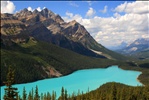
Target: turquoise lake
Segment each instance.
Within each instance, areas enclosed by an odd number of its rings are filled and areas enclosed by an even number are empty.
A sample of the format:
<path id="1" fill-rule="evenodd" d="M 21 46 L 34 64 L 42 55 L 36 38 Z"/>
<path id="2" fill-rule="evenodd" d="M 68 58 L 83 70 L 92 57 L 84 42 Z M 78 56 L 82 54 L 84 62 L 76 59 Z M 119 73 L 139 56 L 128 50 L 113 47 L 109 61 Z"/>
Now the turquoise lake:
<path id="1" fill-rule="evenodd" d="M 68 94 L 74 93 L 73 92 L 77 93 L 79 89 L 79 91 L 83 91 L 84 93 L 88 91 L 88 87 L 90 91 L 91 90 L 95 90 L 96 89 L 103 84 L 109 82 L 117 82 L 132 86 L 138 86 L 142 85 L 141 83 L 137 81 L 137 77 L 142 73 L 138 71 L 135 71 L 125 70 L 118 68 L 118 66 L 110 66 L 112 67 L 104 68 L 89 69 L 81 70 L 77 71 L 69 75 L 57 78 L 48 79 L 42 80 L 36 82 L 24 84 L 17 84 L 12 86 L 18 88 L 19 95 L 22 95 L 23 88 L 24 86 L 27 92 L 27 94 L 29 90 L 30 92 L 33 87 L 35 91 L 36 84 L 38 86 L 39 94 L 42 93 L 49 91 L 51 94 L 53 90 L 56 91 L 57 95 L 57 98 L 61 93 L 61 89 L 63 86 L 66 90 L 67 88 Z M 2 100 L 4 93 L 4 87 L 5 86 L 1 87 L 1 100 Z"/>

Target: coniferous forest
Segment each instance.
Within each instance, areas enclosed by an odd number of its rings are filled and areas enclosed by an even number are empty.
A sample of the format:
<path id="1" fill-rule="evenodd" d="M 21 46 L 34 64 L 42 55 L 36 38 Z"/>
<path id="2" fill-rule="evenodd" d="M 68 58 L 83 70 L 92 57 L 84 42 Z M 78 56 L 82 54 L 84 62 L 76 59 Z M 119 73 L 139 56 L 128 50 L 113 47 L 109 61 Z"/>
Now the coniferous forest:
<path id="1" fill-rule="evenodd" d="M 36 88 L 29 91 L 31 92 L 27 93 L 25 87 L 23 89 L 22 96 L 19 95 L 22 95 L 17 92 L 17 88 L 13 87 L 12 85 L 14 82 L 14 70 L 10 67 L 7 74 L 7 80 L 8 81 L 4 82 L 6 86 L 5 90 L 5 94 L 3 97 L 4 100 L 149 100 L 149 87 L 148 85 L 144 86 L 139 86 L 135 87 L 129 86 L 122 84 L 113 82 L 104 84 L 97 89 L 92 91 L 89 91 L 89 90 L 85 93 L 79 91 L 76 93 L 69 94 L 69 90 L 68 92 L 63 86 L 62 89 L 59 91 L 61 91 L 61 95 L 58 97 L 57 98 L 56 92 L 53 91 L 51 95 L 50 92 L 44 93 L 39 94 L 38 91 L 39 91 L 38 86 L 34 87 Z"/>
<path id="2" fill-rule="evenodd" d="M 95 90 L 90 92 L 88 90 L 86 93 L 80 92 L 69 94 L 67 90 L 62 87 L 61 92 L 61 96 L 57 97 L 56 92 L 53 91 L 51 95 L 50 92 L 44 93 L 39 94 L 38 92 L 38 88 L 37 86 L 28 93 L 26 92 L 25 87 L 24 87 L 22 96 L 16 96 L 16 98 L 12 99 L 11 100 L 149 100 L 149 86 L 141 87 L 135 87 L 127 86 L 123 84 L 117 83 L 106 83 L 99 88 Z M 5 100 L 9 100 L 11 99 L 3 99 Z"/>

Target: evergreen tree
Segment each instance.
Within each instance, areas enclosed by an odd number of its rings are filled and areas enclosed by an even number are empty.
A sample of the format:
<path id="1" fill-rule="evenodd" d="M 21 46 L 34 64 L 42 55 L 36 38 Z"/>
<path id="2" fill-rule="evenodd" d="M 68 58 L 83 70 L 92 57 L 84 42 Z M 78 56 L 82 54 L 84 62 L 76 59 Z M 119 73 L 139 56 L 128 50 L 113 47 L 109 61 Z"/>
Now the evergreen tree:
<path id="1" fill-rule="evenodd" d="M 56 92 L 53 91 L 52 94 L 52 100 L 56 100 Z"/>
<path id="2" fill-rule="evenodd" d="M 76 96 L 74 91 L 72 94 L 72 98 L 71 96 L 72 100 L 76 100 Z M 85 100 L 84 98 L 83 100 Z M 83 96 L 84 96 L 84 95 L 83 94 Z"/>
<path id="3" fill-rule="evenodd" d="M 22 100 L 20 95 L 17 95 L 17 100 Z"/>
<path id="4" fill-rule="evenodd" d="M 64 99 L 67 100 L 68 100 L 67 91 L 65 88 L 65 92 L 64 96 L 65 94 Z"/>
<path id="5" fill-rule="evenodd" d="M 28 100 L 33 100 L 33 97 L 31 91 L 30 93 L 29 91 Z"/>
<path id="6" fill-rule="evenodd" d="M 64 92 L 64 87 L 62 87 L 61 94 L 61 100 L 64 100 L 65 97 L 63 96 L 65 95 Z"/>
<path id="7" fill-rule="evenodd" d="M 31 95 L 32 99 L 30 100 L 34 100 L 34 89 L 32 87 Z"/>
<path id="8" fill-rule="evenodd" d="M 27 96 L 26 91 L 24 86 L 23 91 L 23 95 L 22 100 L 27 100 Z"/>
<path id="9" fill-rule="evenodd" d="M 3 83 L 6 85 L 5 91 L 4 100 L 17 100 L 17 94 L 18 96 L 17 88 L 12 87 L 12 85 L 14 82 L 14 69 L 13 71 L 11 67 L 9 67 L 8 70 L 7 77 L 7 81 Z"/>
<path id="10" fill-rule="evenodd" d="M 47 96 L 45 92 L 44 95 L 44 100 L 47 100 Z"/>
<path id="11" fill-rule="evenodd" d="M 38 87 L 36 85 L 35 93 L 34 100 L 39 100 Z"/>
<path id="12" fill-rule="evenodd" d="M 44 100 L 44 97 L 42 92 L 40 98 L 42 100 Z"/>
<path id="13" fill-rule="evenodd" d="M 114 82 L 112 85 L 112 87 L 111 92 L 112 90 L 111 96 L 111 100 L 117 100 L 117 95 L 116 97 L 117 93 L 117 90 Z"/>
<path id="14" fill-rule="evenodd" d="M 49 92 L 47 92 L 47 100 L 51 100 L 51 96 Z"/>

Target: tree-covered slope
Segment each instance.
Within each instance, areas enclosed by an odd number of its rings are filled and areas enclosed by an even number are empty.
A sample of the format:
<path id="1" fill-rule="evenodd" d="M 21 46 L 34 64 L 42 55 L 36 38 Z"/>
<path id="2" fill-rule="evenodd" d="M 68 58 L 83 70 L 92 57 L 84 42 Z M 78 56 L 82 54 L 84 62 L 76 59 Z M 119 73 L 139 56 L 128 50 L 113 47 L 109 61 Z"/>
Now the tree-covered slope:
<path id="1" fill-rule="evenodd" d="M 74 52 L 67 49 L 62 48 L 55 45 L 44 42 L 37 41 L 33 38 L 31 37 L 24 42 L 19 43 L 15 43 L 9 40 L 5 41 L 1 41 L 1 78 L 1 86 L 3 80 L 4 82 L 6 78 L 6 74 L 8 66 L 12 66 L 15 70 L 16 82 L 14 83 L 21 83 L 35 81 L 51 77 L 57 77 L 62 75 L 66 75 L 80 69 L 93 68 L 98 68 L 107 67 L 111 65 L 117 65 L 124 69 L 131 70 L 136 70 L 141 71 L 144 73 L 138 78 L 145 84 L 149 83 L 148 78 L 149 80 L 149 71 L 144 68 L 144 67 L 148 65 L 143 65 L 145 62 L 140 61 L 139 63 L 137 60 L 139 67 L 134 63 L 136 62 L 130 62 L 132 61 L 127 62 L 115 60 L 104 59 L 85 56 L 79 54 Z"/>
<path id="2" fill-rule="evenodd" d="M 92 91 L 85 94 L 79 94 L 79 93 L 75 96 L 73 93 L 72 96 L 70 98 L 70 100 L 148 100 L 149 98 L 149 86 L 140 86 L 134 87 L 118 83 L 107 83 L 101 86 L 97 89 Z"/>
<path id="3" fill-rule="evenodd" d="M 6 79 L 6 74 L 8 66 L 12 66 L 16 71 L 15 76 L 17 77 L 16 79 L 16 83 L 29 82 L 50 77 L 57 76 L 52 74 L 53 72 L 50 71 L 51 68 L 58 73 L 64 75 L 68 74 L 76 70 L 85 68 L 104 67 L 111 65 L 112 65 L 113 62 L 110 60 L 106 59 L 94 58 L 81 55 L 66 49 L 58 47 L 58 46 L 51 44 L 34 40 L 33 38 L 29 38 L 26 42 L 21 43 L 17 43 L 17 44 L 11 41 L 1 41 L 1 71 L 2 69 L 1 76 L 2 76 L 1 81 L 1 86 L 3 81 Z"/>

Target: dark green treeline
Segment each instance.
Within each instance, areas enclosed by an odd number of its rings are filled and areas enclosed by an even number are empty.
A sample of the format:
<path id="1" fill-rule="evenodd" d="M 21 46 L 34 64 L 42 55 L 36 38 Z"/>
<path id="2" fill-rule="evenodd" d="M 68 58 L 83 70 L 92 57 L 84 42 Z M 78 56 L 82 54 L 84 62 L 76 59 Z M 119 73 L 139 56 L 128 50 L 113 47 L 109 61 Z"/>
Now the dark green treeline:
<path id="1" fill-rule="evenodd" d="M 10 67 L 7 74 L 7 80 L 8 81 L 4 82 L 6 86 L 5 91 L 5 93 L 3 97 L 4 100 L 149 100 L 149 85 L 143 86 L 139 86 L 135 87 L 124 85 L 125 84 L 115 83 L 113 82 L 104 84 L 97 89 L 89 92 L 89 90 L 85 93 L 78 91 L 78 93 L 73 93 L 68 95 L 67 93 L 67 90 L 62 87 L 61 92 L 61 96 L 59 97 L 56 96 L 56 92 L 53 91 L 51 95 L 49 92 L 45 93 L 43 93 L 39 94 L 38 90 L 39 92 L 38 86 L 37 86 L 28 93 L 26 91 L 25 86 L 23 89 L 22 96 L 17 92 L 17 88 L 12 87 L 12 85 L 14 82 L 14 69 L 13 71 Z M 93 85 L 92 83 L 91 85 Z M 68 92 L 69 93 L 69 90 Z"/>
<path id="2" fill-rule="evenodd" d="M 149 100 L 149 86 L 139 86 L 135 87 L 129 86 L 123 84 L 117 83 L 106 83 L 99 88 L 93 91 L 85 93 L 81 92 L 73 93 L 70 95 L 67 94 L 67 90 L 62 87 L 61 92 L 61 96 L 59 97 L 56 96 L 56 92 L 53 91 L 51 95 L 49 92 L 45 93 L 43 93 L 39 94 L 38 91 L 39 91 L 37 85 L 35 89 L 36 90 L 32 89 L 29 93 L 26 93 L 25 87 L 22 91 L 23 91 L 22 97 L 18 95 L 16 99 L 4 99 L 7 100 Z"/>

